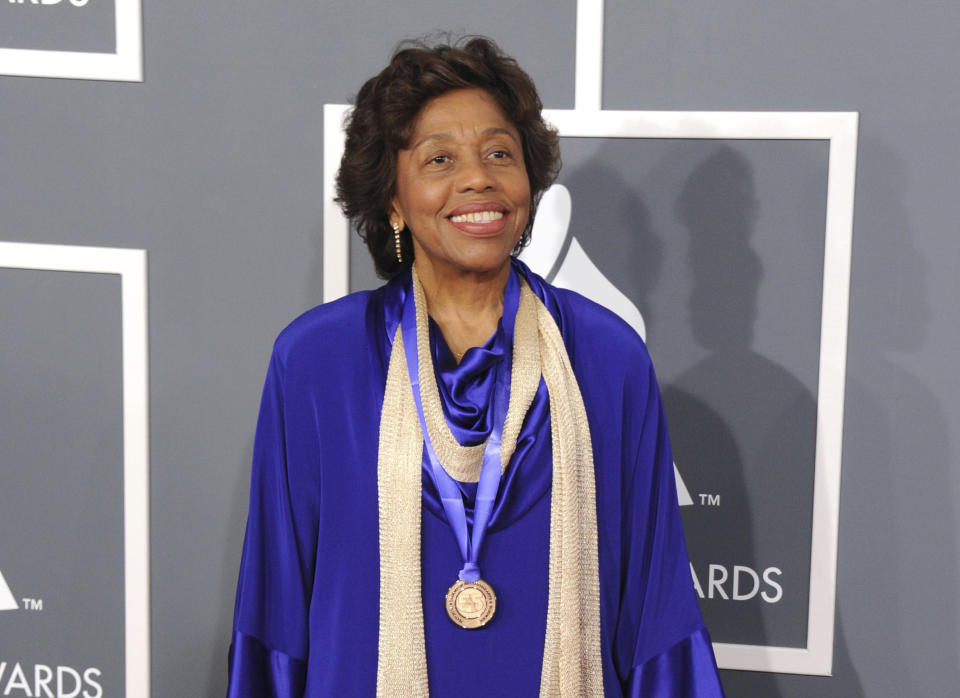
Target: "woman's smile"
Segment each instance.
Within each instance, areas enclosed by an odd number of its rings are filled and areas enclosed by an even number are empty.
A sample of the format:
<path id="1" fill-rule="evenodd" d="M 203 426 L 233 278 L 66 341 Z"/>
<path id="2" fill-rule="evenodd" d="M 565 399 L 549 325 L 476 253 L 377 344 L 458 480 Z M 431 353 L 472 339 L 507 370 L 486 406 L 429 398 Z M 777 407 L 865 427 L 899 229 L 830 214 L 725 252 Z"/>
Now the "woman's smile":
<path id="1" fill-rule="evenodd" d="M 459 206 L 447 216 L 452 225 L 465 234 L 482 237 L 500 234 L 505 228 L 509 221 L 506 210 L 498 204 L 474 203 Z"/>

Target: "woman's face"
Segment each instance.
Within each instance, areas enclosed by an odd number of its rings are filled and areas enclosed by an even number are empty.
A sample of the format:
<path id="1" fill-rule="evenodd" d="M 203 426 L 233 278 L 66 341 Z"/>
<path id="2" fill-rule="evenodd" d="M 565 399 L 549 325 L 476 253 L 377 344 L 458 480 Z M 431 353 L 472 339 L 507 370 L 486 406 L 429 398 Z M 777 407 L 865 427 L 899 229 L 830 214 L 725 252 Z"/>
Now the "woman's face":
<path id="1" fill-rule="evenodd" d="M 430 265 L 434 274 L 495 273 L 503 270 L 528 221 L 530 205 L 530 190 L 519 134 L 490 95 L 481 89 L 464 89 L 447 93 L 428 102 L 418 115 L 408 146 L 398 152 L 396 194 L 392 201 L 391 223 L 401 222 L 411 231 L 418 268 L 424 264 Z"/>

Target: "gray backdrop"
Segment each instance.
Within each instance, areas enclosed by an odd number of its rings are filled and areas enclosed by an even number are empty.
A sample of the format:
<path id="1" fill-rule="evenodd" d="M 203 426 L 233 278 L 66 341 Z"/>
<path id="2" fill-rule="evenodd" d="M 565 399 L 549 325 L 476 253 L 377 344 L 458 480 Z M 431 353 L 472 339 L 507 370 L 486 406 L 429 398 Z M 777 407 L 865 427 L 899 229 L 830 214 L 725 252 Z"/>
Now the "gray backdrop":
<path id="1" fill-rule="evenodd" d="M 144 248 L 149 251 L 150 317 L 153 688 L 156 696 L 223 695 L 234 588 L 245 515 L 253 424 L 271 340 L 287 321 L 322 298 L 322 104 L 343 102 L 385 62 L 396 39 L 442 27 L 491 34 L 532 73 L 549 108 L 573 107 L 575 3 L 485 2 L 461 8 L 438 2 L 344 3 L 177 2 L 144 3 L 144 84 L 0 77 L 0 240 Z M 960 486 L 955 439 L 960 423 L 955 349 L 960 343 L 955 269 L 960 258 L 959 199 L 951 190 L 960 175 L 955 119 L 960 103 L 957 3 L 846 2 L 763 6 L 752 2 L 632 3 L 607 0 L 603 107 L 627 109 L 853 110 L 861 113 L 853 259 L 834 676 L 826 678 L 723 672 L 730 696 L 940 696 L 953 694 L 960 680 L 957 509 Z M 565 143 L 565 182 L 589 210 L 572 222 L 587 253 L 643 311 L 670 412 L 695 413 L 688 400 L 731 365 L 794 396 L 798 419 L 785 448 L 802 452 L 815 397 L 816 341 L 809 289 L 819 283 L 820 239 L 803 234 L 823 227 L 825 146 L 818 144 L 655 141 L 619 147 Z M 28 639 L 41 621 L 64 632 L 64 647 L 47 649 L 46 660 L 84 669 L 89 646 L 117 661 L 98 667 L 118 678 L 120 646 L 118 496 L 118 296 L 116 279 L 0 270 L 3 412 L 1 477 L 19 473 L 16 487 L 0 487 L 0 567 L 17 596 L 47 596 L 41 617 L 0 613 L 0 661 L 38 661 Z M 94 562 L 100 589 L 83 591 L 99 611 L 20 583 L 45 556 L 69 555 L 71 534 L 97 540 L 73 580 L 80 585 Z M 697 336 L 697 318 L 709 324 L 718 310 L 696 305 L 696 288 L 736 294 L 749 310 L 707 330 L 728 340 L 721 348 Z M 82 376 L 83 404 L 67 412 L 63 381 L 28 379 L 41 360 Z M 705 192 L 732 179 L 753 195 L 727 211 Z M 718 249 L 689 222 L 711 216 L 740 242 Z M 741 424 L 716 423 L 717 438 L 764 461 L 763 449 L 741 441 Z M 602 205 L 611 185 L 638 224 L 632 229 Z M 101 435 L 80 442 L 84 453 L 61 452 L 50 432 Z M 712 272 L 704 257 L 752 271 L 735 282 Z M 98 486 L 66 479 L 82 459 Z M 53 540 L 48 551 L 21 544 L 26 520 L 37 541 Z M 21 463 L 41 455 L 60 470 L 32 472 Z M 738 387 L 729 375 L 715 396 L 720 401 Z M 677 416 L 674 440 L 690 427 Z M 743 481 L 726 479 L 731 498 Z M 615 252 L 627 244 L 634 262 Z"/>

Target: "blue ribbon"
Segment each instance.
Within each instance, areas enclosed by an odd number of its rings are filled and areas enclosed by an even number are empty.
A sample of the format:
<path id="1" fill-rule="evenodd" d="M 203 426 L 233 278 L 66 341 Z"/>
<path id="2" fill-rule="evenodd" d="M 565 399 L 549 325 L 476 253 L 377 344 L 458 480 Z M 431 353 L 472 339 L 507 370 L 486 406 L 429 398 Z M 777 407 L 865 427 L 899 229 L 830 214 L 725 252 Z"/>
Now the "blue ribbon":
<path id="1" fill-rule="evenodd" d="M 509 403 L 514 328 L 520 297 L 520 283 L 512 266 L 506 285 L 502 323 L 507 345 L 511 350 L 507 351 L 497 372 L 492 404 L 493 413 L 492 428 L 485 447 L 477 490 L 472 531 L 468 531 L 468 527 L 463 497 L 455 481 L 443 467 L 431 442 L 425 419 L 420 388 L 416 314 L 414 292 L 409 292 L 404 302 L 402 317 L 402 333 L 405 354 L 412 391 L 424 440 L 424 456 L 427 460 L 447 518 L 456 539 L 464 564 L 458 575 L 463 582 L 474 582 L 481 578 L 478 558 L 499 486 L 502 472 L 501 457 L 501 439 Z"/>

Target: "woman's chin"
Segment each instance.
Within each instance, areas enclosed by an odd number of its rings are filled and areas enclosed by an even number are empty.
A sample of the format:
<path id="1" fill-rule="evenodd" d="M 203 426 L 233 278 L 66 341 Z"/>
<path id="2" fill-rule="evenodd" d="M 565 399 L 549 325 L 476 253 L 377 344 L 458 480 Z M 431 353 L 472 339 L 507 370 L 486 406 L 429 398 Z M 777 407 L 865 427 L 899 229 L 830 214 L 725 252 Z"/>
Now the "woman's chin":
<path id="1" fill-rule="evenodd" d="M 418 271 L 422 272 L 423 266 L 428 266 L 437 273 L 454 276 L 459 275 L 467 276 L 486 275 L 495 275 L 504 271 L 509 266 L 511 249 L 503 249 L 492 250 L 488 248 L 479 250 L 462 250 L 457 253 L 442 256 L 426 254 L 418 256 Z"/>

